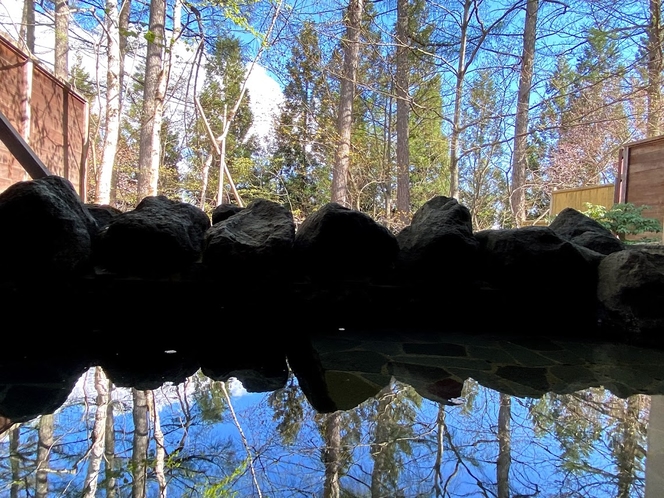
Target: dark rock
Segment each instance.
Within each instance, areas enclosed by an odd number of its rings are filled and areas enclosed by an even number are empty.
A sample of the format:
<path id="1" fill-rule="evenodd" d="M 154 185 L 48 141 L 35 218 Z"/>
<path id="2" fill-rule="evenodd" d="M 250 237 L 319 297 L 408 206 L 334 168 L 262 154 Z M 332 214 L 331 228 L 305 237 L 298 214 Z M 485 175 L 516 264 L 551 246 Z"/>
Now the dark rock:
<path id="1" fill-rule="evenodd" d="M 250 346 L 240 337 L 228 337 L 224 342 L 224 350 L 208 350 L 199 352 L 199 361 L 202 373 L 214 380 L 225 381 L 232 377 L 237 378 L 248 392 L 270 392 L 284 387 L 288 378 L 288 368 L 283 343 L 275 338 L 263 336 L 260 341 L 255 341 Z M 262 331 L 253 329 L 251 335 L 260 335 Z"/>
<path id="2" fill-rule="evenodd" d="M 97 232 L 97 224 L 82 203 L 70 182 L 62 177 L 50 176 L 41 179 L 17 183 L 11 186 L 0 195 L 0 273 L 3 277 L 52 276 L 82 271 L 88 268 L 92 249 L 92 236 Z"/>
<path id="3" fill-rule="evenodd" d="M 203 262 L 218 275 L 221 271 L 228 275 L 242 275 L 242 280 L 247 282 L 254 278 L 265 280 L 272 277 L 283 276 L 289 267 L 294 237 L 295 227 L 291 213 L 277 203 L 262 199 L 258 199 L 253 201 L 243 210 L 225 220 L 213 225 L 206 235 L 203 256 Z"/>
<path id="4" fill-rule="evenodd" d="M 496 372 L 496 376 L 517 385 L 529 388 L 538 393 L 546 393 L 550 385 L 547 378 L 547 368 L 525 367 L 513 365 L 499 367 Z M 528 393 L 524 393 L 526 396 Z"/>
<path id="5" fill-rule="evenodd" d="M 225 220 L 243 210 L 244 208 L 238 206 L 233 204 L 221 204 L 214 209 L 212 213 L 212 224 L 214 225 Z"/>
<path id="6" fill-rule="evenodd" d="M 0 365 L 0 415 L 10 418 L 14 423 L 26 421 L 42 414 L 52 413 L 60 407 L 67 399 L 77 381 L 87 368 L 86 362 L 57 355 L 58 361 L 53 361 L 52 355 L 32 355 L 28 353 L 14 358 L 6 358 Z"/>
<path id="7" fill-rule="evenodd" d="M 664 251 L 661 247 L 645 248 L 638 250 L 630 249 L 612 254 L 606 257 L 599 266 L 597 293 L 601 305 L 600 316 L 602 329 L 623 340 L 636 341 L 641 344 L 664 347 Z"/>
<path id="8" fill-rule="evenodd" d="M 364 213 L 352 210 L 335 203 L 328 203 L 306 219 L 297 232 L 295 239 L 295 256 L 301 273 L 314 279 L 333 280 L 339 282 L 346 280 L 365 280 L 388 275 L 394 267 L 398 253 L 398 244 L 391 232 Z"/>
<path id="9" fill-rule="evenodd" d="M 473 281 L 478 243 L 473 235 L 470 213 L 466 207 L 459 204 L 455 199 L 442 196 L 438 196 L 425 203 L 414 215 L 410 226 L 403 229 L 396 237 L 400 248 L 399 259 L 399 268 L 407 281 L 437 282 L 453 282 L 456 287 Z"/>
<path id="10" fill-rule="evenodd" d="M 108 225 L 114 218 L 122 213 L 122 211 L 109 205 L 85 204 L 88 211 L 96 221 L 100 229 L 102 229 Z"/>
<path id="11" fill-rule="evenodd" d="M 408 363 L 397 361 L 392 361 L 387 366 L 387 370 L 395 379 L 412 387 L 422 396 L 433 401 L 449 405 L 455 404 L 452 400 L 461 396 L 463 383 L 453 378 L 451 374 L 443 367 L 438 367 Z M 440 365 L 444 365 L 444 361 L 440 361 Z"/>
<path id="12" fill-rule="evenodd" d="M 502 230 L 489 230 L 478 232 L 474 235 L 480 243 L 479 256 L 479 270 L 485 286 L 498 292 L 479 305 L 479 309 L 485 309 L 483 316 L 490 327 L 500 317 L 506 318 L 505 326 L 521 324 L 525 328 L 533 328 L 533 319 L 538 321 L 537 327 L 560 328 L 570 334 L 575 329 L 594 325 L 596 306 L 595 290 L 596 282 L 596 269 L 573 244 L 563 239 L 549 228 L 533 226 L 516 229 Z M 503 310 L 518 308 L 518 314 L 510 317 Z M 544 312 L 547 316 L 546 320 L 541 319 Z"/>
<path id="13" fill-rule="evenodd" d="M 135 210 L 115 216 L 109 224 L 100 234 L 98 248 L 98 258 L 102 266 L 117 273 L 145 276 L 163 276 L 183 270 L 199 259 L 205 232 L 210 226 L 210 220 L 204 212 L 193 205 L 171 200 L 163 196 L 144 198 Z"/>
<path id="14" fill-rule="evenodd" d="M 595 220 L 572 208 L 566 208 L 558 214 L 549 227 L 552 230 L 563 238 L 573 243 L 604 255 L 607 255 L 619 251 L 624 250 L 624 244 L 618 239 L 614 235 Z"/>
<path id="15" fill-rule="evenodd" d="M 131 387 L 141 390 L 148 390 L 157 389 L 167 382 L 171 382 L 175 384 L 183 383 L 187 378 L 195 374 L 199 367 L 198 363 L 190 356 L 174 351 L 166 351 L 162 348 L 155 347 L 148 354 L 144 351 L 134 351 L 130 348 L 102 357 L 99 362 L 108 377 L 118 387 Z M 160 342 L 156 337 L 155 343 Z"/>

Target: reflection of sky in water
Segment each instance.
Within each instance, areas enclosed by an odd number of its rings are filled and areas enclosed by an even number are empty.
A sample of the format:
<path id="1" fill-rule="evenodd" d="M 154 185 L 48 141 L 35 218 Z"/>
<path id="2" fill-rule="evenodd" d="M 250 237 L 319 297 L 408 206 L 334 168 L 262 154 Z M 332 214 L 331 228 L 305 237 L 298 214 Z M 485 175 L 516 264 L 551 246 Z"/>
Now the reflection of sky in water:
<path id="1" fill-rule="evenodd" d="M 339 417 L 341 488 L 352 496 L 372 496 L 372 489 L 387 496 L 436 496 L 435 480 L 438 476 L 438 496 L 463 497 L 497 496 L 497 476 L 500 394 L 470 381 L 464 387 L 464 405 L 444 407 L 421 398 L 401 383 Z M 644 496 L 646 432 L 650 397 L 641 395 L 624 401 L 602 389 L 590 389 L 569 395 L 548 395 L 539 399 L 509 397 L 510 407 L 509 495 L 616 497 L 624 485 L 625 496 Z M 238 497 L 259 496 L 248 468 L 247 453 L 218 386 L 199 374 L 180 386 L 165 386 L 154 391 L 165 441 L 168 496 L 204 496 L 205 490 L 216 490 L 222 497 L 221 489 L 236 492 Z M 294 382 L 288 390 L 262 394 L 247 393 L 234 381 L 228 387 L 236 414 L 247 439 L 258 484 L 263 496 L 323 496 L 325 473 L 325 429 L 331 418 L 315 414 Z M 96 396 L 90 371 L 54 418 L 55 445 L 51 451 L 49 481 L 51 495 L 79 496 L 90 457 L 87 453 L 94 417 Z M 118 496 L 130 496 L 132 478 L 130 465 L 133 441 L 132 397 L 130 389 L 115 389 L 114 396 Z M 24 424 L 20 431 L 20 496 L 26 496 L 25 486 L 33 493 L 38 420 Z M 0 496 L 10 496 L 12 470 L 9 457 L 9 437 L 0 438 Z M 159 495 L 154 470 L 155 442 L 151 437 L 148 458 L 148 496 Z M 97 496 L 105 496 L 103 461 Z M 437 475 L 437 457 L 442 462 Z"/>

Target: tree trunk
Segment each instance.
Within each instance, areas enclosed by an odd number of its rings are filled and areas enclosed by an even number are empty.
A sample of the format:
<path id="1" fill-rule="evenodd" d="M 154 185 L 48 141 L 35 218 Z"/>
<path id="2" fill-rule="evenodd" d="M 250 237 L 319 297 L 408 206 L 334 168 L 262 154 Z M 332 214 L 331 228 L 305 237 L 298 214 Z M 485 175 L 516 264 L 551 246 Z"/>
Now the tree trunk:
<path id="1" fill-rule="evenodd" d="M 68 0 L 55 0 L 55 34 L 54 73 L 56 77 L 63 81 L 67 81 L 68 77 L 68 41 L 69 11 Z"/>
<path id="2" fill-rule="evenodd" d="M 439 402 L 437 421 L 437 435 L 436 458 L 434 466 L 434 489 L 436 497 L 443 497 L 443 489 L 440 487 L 443 480 L 442 467 L 444 448 L 445 422 L 445 405 Z"/>
<path id="3" fill-rule="evenodd" d="M 466 71 L 466 50 L 467 44 L 468 28 L 470 21 L 470 12 L 472 0 L 465 0 L 464 7 L 463 18 L 461 26 L 459 57 L 456 75 L 455 98 L 455 102 L 452 129 L 450 141 L 450 159 L 449 163 L 450 177 L 450 197 L 459 199 L 458 149 L 460 134 L 461 108 L 462 102 L 463 88 Z"/>
<path id="4" fill-rule="evenodd" d="M 120 62 L 118 78 L 120 91 L 119 94 L 119 114 L 121 117 L 124 97 L 123 93 L 124 83 L 124 64 L 128 43 L 127 35 L 129 32 L 129 20 L 131 9 L 131 0 L 123 0 L 119 9 L 119 49 L 120 53 L 119 64 Z M 115 205 L 117 197 L 117 171 L 114 167 L 111 176 L 111 182 L 109 203 Z M 120 135 L 120 127 L 118 127 L 118 142 Z"/>
<path id="5" fill-rule="evenodd" d="M 538 0 L 528 0 L 527 2 L 524 28 L 522 56 L 515 123 L 515 133 L 512 164 L 511 187 L 511 208 L 514 221 L 517 227 L 522 226 L 526 218 L 525 191 L 525 181 L 527 162 L 527 142 L 529 107 L 533 70 L 536 36 L 536 28 L 538 8 Z"/>
<path id="6" fill-rule="evenodd" d="M 97 366 L 95 369 L 95 388 L 97 392 L 95 419 L 92 435 L 92 441 L 86 478 L 85 479 L 82 494 L 83 498 L 94 498 L 96 494 L 98 478 L 104 453 L 107 410 L 109 400 L 108 381 L 101 367 Z"/>
<path id="7" fill-rule="evenodd" d="M 96 186 L 95 199 L 98 204 L 109 204 L 111 199 L 111 190 L 112 178 L 120 128 L 120 96 L 121 92 L 120 79 L 121 65 L 119 15 L 117 0 L 107 0 L 105 12 L 106 17 L 107 49 L 107 77 L 105 133 L 105 137 L 99 176 Z"/>
<path id="8" fill-rule="evenodd" d="M 333 171 L 331 200 L 349 208 L 350 202 L 348 190 L 348 179 L 350 164 L 351 139 L 353 104 L 356 87 L 356 78 L 359 56 L 359 46 L 361 22 L 363 9 L 363 0 L 350 0 L 346 20 L 346 36 L 342 43 L 344 48 L 344 63 L 343 74 L 340 84 L 340 92 L 337 122 L 337 130 L 338 140 L 335 157 L 335 162 Z"/>
<path id="9" fill-rule="evenodd" d="M 53 414 L 42 415 L 39 424 L 38 447 L 36 466 L 36 475 L 35 498 L 48 498 L 48 477 L 50 453 L 53 443 Z"/>
<path id="10" fill-rule="evenodd" d="M 652 395 L 651 400 L 647 433 L 647 444 L 645 498 L 656 498 L 664 487 L 664 475 L 661 470 L 664 468 L 664 395 Z"/>
<path id="11" fill-rule="evenodd" d="M 132 464 L 133 481 L 132 486 L 132 498 L 145 498 L 146 494 L 147 466 L 148 436 L 148 410 L 146 392 L 135 389 L 132 389 L 133 397 L 133 412 L 134 432 L 133 441 Z"/>
<path id="12" fill-rule="evenodd" d="M 34 0 L 24 0 L 24 6 L 22 16 L 22 24 L 20 30 L 20 37 L 21 43 L 20 48 L 25 51 L 30 55 L 34 54 L 35 48 L 35 21 Z"/>
<path id="13" fill-rule="evenodd" d="M 510 427 L 511 417 L 511 396 L 506 394 L 500 393 L 500 405 L 498 419 L 498 439 L 499 449 L 497 461 L 497 483 L 498 491 L 497 498 L 510 498 L 509 487 L 509 476 L 511 461 L 511 431 Z"/>
<path id="14" fill-rule="evenodd" d="M 20 457 L 19 453 L 20 439 L 20 426 L 16 425 L 9 431 L 9 455 L 12 480 L 10 491 L 10 498 L 19 498 L 20 467 Z"/>
<path id="15" fill-rule="evenodd" d="M 164 64 L 165 32 L 165 0 L 154 0 L 150 3 L 149 34 L 147 48 L 144 87 L 142 117 L 140 135 L 139 162 L 138 201 L 145 197 L 157 195 L 157 190 L 159 174 L 159 164 L 161 144 L 160 136 L 163 113 L 167 69 Z"/>
<path id="16" fill-rule="evenodd" d="M 160 424 L 160 417 L 154 399 L 154 391 L 147 391 L 147 397 L 148 405 L 151 416 L 154 429 L 154 438 L 156 447 L 155 458 L 155 473 L 159 487 L 159 498 L 167 498 L 167 491 L 165 475 L 164 471 L 165 467 L 165 447 L 164 436 Z"/>
<path id="17" fill-rule="evenodd" d="M 620 400 L 623 410 L 619 426 L 622 431 L 621 440 L 621 444 L 616 445 L 617 455 L 616 455 L 618 474 L 617 498 L 628 498 L 635 495 L 633 494 L 636 478 L 635 474 L 637 466 L 636 463 L 639 443 L 638 438 L 638 432 L 639 416 L 641 405 L 639 395 L 634 395 L 624 400 Z"/>
<path id="18" fill-rule="evenodd" d="M 408 224 L 410 216 L 410 177 L 409 168 L 410 164 L 409 149 L 409 112 L 410 108 L 409 79 L 410 66 L 409 61 L 408 33 L 409 9 L 408 0 L 397 0 L 397 23 L 396 76 L 397 118 L 396 126 L 397 130 L 397 148 L 396 152 L 397 166 L 397 212 L 398 220 L 404 225 Z"/>
<path id="19" fill-rule="evenodd" d="M 108 384 L 109 401 L 107 405 L 107 410 L 105 436 L 105 484 L 106 498 L 115 498 L 116 494 L 116 480 L 115 457 L 115 442 L 114 415 L 112 398 L 113 384 L 109 379 Z"/>
<path id="20" fill-rule="evenodd" d="M 341 412 L 337 411 L 328 415 L 325 420 L 325 448 L 324 453 L 325 477 L 323 498 L 339 498 L 340 494 L 340 477 L 341 453 L 340 455 L 341 439 L 340 427 L 341 419 Z"/>
<path id="21" fill-rule="evenodd" d="M 390 493 L 390 489 L 386 481 L 387 473 L 389 473 L 391 466 L 387 460 L 389 452 L 385 450 L 389 442 L 389 430 L 387 425 L 390 421 L 385 418 L 390 416 L 389 411 L 389 406 L 392 400 L 391 382 L 388 387 L 381 391 L 378 398 L 378 405 L 376 410 L 375 431 L 371 448 L 371 454 L 373 461 L 373 467 L 371 477 L 371 494 L 372 498 L 387 498 Z"/>
<path id="22" fill-rule="evenodd" d="M 647 89 L 647 137 L 651 137 L 658 136 L 661 132 L 661 119 L 660 121 L 661 105 L 662 73 L 664 69 L 662 46 L 661 5 L 661 0 L 649 0 L 649 24 L 647 30 L 647 36 L 648 40 L 647 49 L 648 61 L 647 72 L 648 76 Z"/>

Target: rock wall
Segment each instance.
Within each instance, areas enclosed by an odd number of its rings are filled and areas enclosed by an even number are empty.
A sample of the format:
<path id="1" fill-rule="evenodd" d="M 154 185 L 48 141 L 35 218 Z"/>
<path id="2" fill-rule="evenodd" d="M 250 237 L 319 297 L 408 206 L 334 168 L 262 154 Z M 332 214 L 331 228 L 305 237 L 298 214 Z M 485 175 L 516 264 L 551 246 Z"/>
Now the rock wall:
<path id="1" fill-rule="evenodd" d="M 287 379 L 286 357 L 313 405 L 323 411 L 348 407 L 383 386 L 390 375 L 414 385 L 425 396 L 439 401 L 455 398 L 466 375 L 511 394 L 528 395 L 609 383 L 621 395 L 637 392 L 660 392 L 662 360 L 639 366 L 645 346 L 656 356 L 664 347 L 664 251 L 661 246 L 626 247 L 596 222 L 574 210 L 564 210 L 550 226 L 473 232 L 468 210 L 453 199 L 441 196 L 430 200 L 413 217 L 411 225 L 395 235 L 364 214 L 328 203 L 296 229 L 291 214 L 279 204 L 257 199 L 244 209 L 220 205 L 211 219 L 196 207 L 162 197 L 147 197 L 132 212 L 122 213 L 105 206 L 83 206 L 68 181 L 53 177 L 16 184 L 0 195 L 0 293 L 5 329 L 4 346 L 22 351 L 34 382 L 16 381 L 20 369 L 16 358 L 0 363 L 0 390 L 0 414 L 17 419 L 35 411 L 24 399 L 31 391 L 47 410 L 65 400 L 68 382 L 90 365 L 102 365 L 116 384 L 152 389 L 167 380 L 177 382 L 199 369 L 214 379 L 240 378 L 251 391 L 278 389 Z M 635 349 L 623 371 L 611 374 L 582 355 L 583 350 L 598 351 L 617 343 Z M 23 398 L 21 411 L 7 408 L 6 401 Z M 64 379 L 56 390 L 53 378 Z M 546 344 L 543 349 L 521 345 Z"/>

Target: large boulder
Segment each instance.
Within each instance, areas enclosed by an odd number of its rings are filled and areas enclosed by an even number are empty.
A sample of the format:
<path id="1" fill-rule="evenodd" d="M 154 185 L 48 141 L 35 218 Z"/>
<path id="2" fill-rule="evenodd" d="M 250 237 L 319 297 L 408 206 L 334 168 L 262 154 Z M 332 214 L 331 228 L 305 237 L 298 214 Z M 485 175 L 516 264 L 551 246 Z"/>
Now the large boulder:
<path id="1" fill-rule="evenodd" d="M 97 224 L 86 209 L 69 181 L 56 175 L 40 179 L 16 183 L 0 194 L 0 273 L 4 278 L 35 276 L 60 276 L 81 271 L 88 268 L 92 251 L 92 238 L 97 230 Z"/>
<path id="2" fill-rule="evenodd" d="M 90 204 L 86 204 L 85 206 L 91 215 L 96 221 L 100 229 L 104 228 L 118 215 L 122 214 L 122 211 L 109 205 Z"/>
<path id="3" fill-rule="evenodd" d="M 163 276 L 182 271 L 200 258 L 204 234 L 210 226 L 210 220 L 204 212 L 193 205 L 169 199 L 165 196 L 145 197 L 134 210 L 114 217 L 100 234 L 97 255 L 101 266 L 118 273 L 151 277 Z"/>
<path id="4" fill-rule="evenodd" d="M 212 215 L 212 224 L 215 225 L 227 219 L 245 209 L 237 205 L 224 203 L 219 205 L 213 210 Z"/>
<path id="5" fill-rule="evenodd" d="M 596 252 L 605 255 L 624 250 L 624 244 L 618 239 L 608 230 L 595 220 L 572 208 L 566 208 L 558 214 L 554 221 L 550 224 L 549 228 L 568 241 Z"/>
<path id="6" fill-rule="evenodd" d="M 337 282 L 349 281 L 365 281 L 376 277 L 388 275 L 393 269 L 398 255 L 398 244 L 393 234 L 366 214 L 342 206 L 336 203 L 328 203 L 305 220 L 296 234 L 294 249 L 300 272 L 308 277 L 328 281 L 333 280 Z"/>
<path id="7" fill-rule="evenodd" d="M 606 257 L 599 266 L 597 293 L 600 304 L 600 317 L 602 329 L 619 340 L 636 342 L 642 344 L 664 347 L 664 249 L 661 245 L 627 250 L 614 253 Z"/>
<path id="8" fill-rule="evenodd" d="M 499 317 L 508 318 L 507 323 L 519 324 L 533 330 L 545 328 L 560 328 L 561 334 L 586 327 L 594 327 L 596 307 L 595 291 L 596 281 L 596 269 L 575 246 L 547 227 L 532 226 L 516 229 L 479 231 L 475 235 L 480 244 L 479 255 L 479 269 L 486 292 L 482 294 L 486 302 L 479 304 L 479 308 L 485 310 L 483 316 L 487 323 L 498 322 Z"/>
<path id="9" fill-rule="evenodd" d="M 432 198 L 414 214 L 411 224 L 402 230 L 397 236 L 400 251 L 399 256 L 399 266 L 401 275 L 409 281 L 422 282 L 454 282 L 455 286 L 473 282 L 478 241 L 473 236 L 470 212 L 465 206 L 459 204 L 455 199 L 442 196 Z"/>
<path id="10" fill-rule="evenodd" d="M 284 387 L 288 378 L 288 367 L 284 350 L 280 341 L 276 337 L 271 339 L 260 335 L 265 331 L 251 331 L 251 336 L 256 332 L 256 336 L 251 347 L 247 347 L 244 336 L 236 338 L 227 338 L 224 342 L 225 347 L 224 351 L 211 349 L 207 351 L 201 351 L 198 356 L 202 373 L 214 380 L 225 381 L 232 377 L 237 378 L 248 392 L 270 392 Z"/>
<path id="11" fill-rule="evenodd" d="M 291 213 L 279 204 L 265 199 L 255 199 L 244 209 L 216 224 L 206 233 L 203 255 L 203 263 L 217 275 L 224 273 L 228 276 L 241 276 L 244 283 L 255 278 L 265 280 L 275 276 L 283 276 L 289 266 L 295 232 L 295 227 Z"/>

